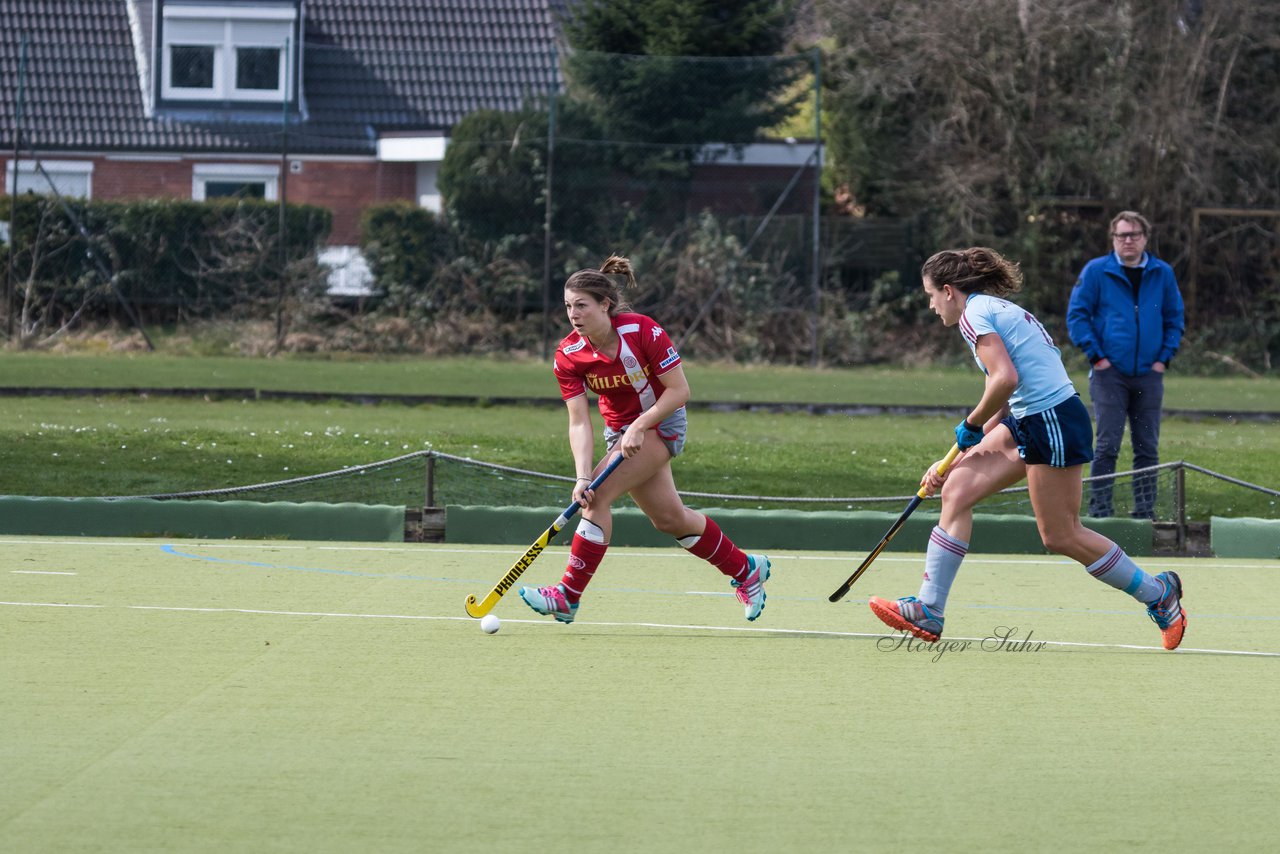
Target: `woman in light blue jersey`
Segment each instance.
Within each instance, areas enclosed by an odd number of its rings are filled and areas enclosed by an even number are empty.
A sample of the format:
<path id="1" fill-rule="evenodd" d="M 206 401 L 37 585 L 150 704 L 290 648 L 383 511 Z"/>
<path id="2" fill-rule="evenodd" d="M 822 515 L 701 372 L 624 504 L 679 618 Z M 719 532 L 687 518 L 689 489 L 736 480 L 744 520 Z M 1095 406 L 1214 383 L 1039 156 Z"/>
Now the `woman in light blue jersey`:
<path id="1" fill-rule="evenodd" d="M 990 248 L 979 247 L 935 253 L 922 267 L 923 286 L 931 307 L 947 327 L 958 326 L 986 380 L 982 398 L 955 430 L 956 442 L 964 454 L 940 477 L 935 463 L 921 479 L 928 495 L 941 489 L 942 507 L 939 522 L 931 534 L 926 556 L 924 579 L 918 595 L 891 601 L 872 596 L 868 603 L 875 614 L 887 625 L 933 643 L 940 638 L 949 589 L 969 548 L 974 506 L 981 500 L 1026 478 L 1040 536 L 1047 549 L 1080 562 L 1093 577 L 1127 593 L 1147 606 L 1149 616 L 1161 630 L 1165 649 L 1178 648 L 1188 622 L 1181 606 L 1182 584 L 1174 571 L 1151 576 L 1138 567 L 1116 543 L 1081 524 L 1082 465 L 1092 459 L 1092 423 L 1063 366 L 1059 350 L 1037 318 L 1006 298 L 1020 290 L 1022 277 L 1019 267 Z"/>

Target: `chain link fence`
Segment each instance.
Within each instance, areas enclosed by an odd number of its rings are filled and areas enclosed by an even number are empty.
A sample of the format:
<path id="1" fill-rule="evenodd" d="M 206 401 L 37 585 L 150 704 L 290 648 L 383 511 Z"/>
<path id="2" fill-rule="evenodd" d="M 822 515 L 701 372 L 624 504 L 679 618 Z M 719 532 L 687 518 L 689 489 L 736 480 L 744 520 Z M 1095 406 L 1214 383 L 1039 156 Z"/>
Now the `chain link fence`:
<path id="1" fill-rule="evenodd" d="M 964 356 L 957 341 L 934 334 L 918 291 L 918 265 L 934 247 L 926 215 L 865 216 L 843 187 L 829 186 L 823 145 L 823 59 L 818 51 L 770 57 L 637 56 L 568 50 L 546 34 L 500 43 L 360 39 L 336 26 L 249 37 L 253 29 L 206 32 L 183 18 L 168 22 L 154 45 L 111 3 L 87 4 L 83 22 L 29 35 L 11 27 L 0 38 L 0 125 L 7 150 L 4 194 L 46 198 L 38 215 L 22 216 L 2 200 L 5 336 L 28 345 L 84 324 L 180 323 L 212 317 L 274 321 L 277 348 L 453 353 L 499 352 L 546 356 L 562 333 L 560 286 L 570 273 L 615 253 L 630 255 L 640 276 L 632 306 L 658 318 L 690 357 L 840 365 Z M 1185 283 L 1190 321 L 1183 365 L 1269 373 L 1280 332 L 1274 287 L 1280 216 L 1275 210 L 1204 207 L 1157 232 L 1190 235 L 1190 243 L 1157 245 Z M 1071 283 L 1083 260 L 1102 251 L 1107 213 L 1097 199 L 1039 199 L 1027 213 L 1026 247 L 1007 247 L 1028 273 L 1025 301 L 1064 345 L 1063 315 Z M 218 208 L 225 214 L 202 218 L 180 205 Z"/>
<path id="2" fill-rule="evenodd" d="M 41 333 L 88 322 L 171 323 L 226 314 L 275 320 L 282 338 L 321 347 L 326 336 L 351 349 L 375 349 L 388 341 L 417 352 L 515 351 L 544 356 L 563 333 L 560 287 L 568 274 L 617 252 L 631 257 L 640 276 L 632 307 L 656 316 L 691 355 L 796 363 L 847 362 L 874 356 L 875 339 L 861 315 L 883 304 L 895 311 L 916 265 L 907 221 L 830 217 L 831 190 L 822 185 L 820 54 L 736 58 L 616 55 L 508 45 L 466 51 L 390 43 L 375 49 L 306 38 L 270 44 L 231 44 L 175 19 L 156 62 L 139 75 L 128 33 L 113 33 L 85 55 L 79 43 L 23 36 L 4 107 L 12 149 L 6 168 L 6 194 L 48 198 L 37 214 L 22 217 L 7 208 L 6 299 L 10 338 L 39 341 Z M 355 256 L 343 246 L 358 248 L 365 273 L 346 300 L 324 288 L 345 273 L 314 259 Z M 431 240 L 421 239 L 421 221 L 405 217 L 399 230 L 371 229 L 368 219 L 398 201 L 433 217 Z M 181 201 L 231 212 L 211 220 L 172 208 Z M 317 227 L 285 224 L 293 207 L 311 224 L 313 208 L 332 217 Z M 387 335 L 391 321 L 409 322 L 407 334 Z"/>

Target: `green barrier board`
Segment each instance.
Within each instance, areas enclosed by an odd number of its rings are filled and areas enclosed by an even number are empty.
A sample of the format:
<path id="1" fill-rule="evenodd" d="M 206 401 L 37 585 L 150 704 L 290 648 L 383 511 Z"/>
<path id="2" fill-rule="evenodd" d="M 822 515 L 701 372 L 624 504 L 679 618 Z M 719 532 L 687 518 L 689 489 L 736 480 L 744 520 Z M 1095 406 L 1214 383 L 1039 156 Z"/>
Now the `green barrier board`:
<path id="1" fill-rule="evenodd" d="M 1210 534 L 1212 552 L 1218 557 L 1253 558 L 1280 558 L 1280 521 L 1257 518 L 1233 518 L 1211 517 Z"/>
<path id="2" fill-rule="evenodd" d="M 0 534 L 72 536 L 229 538 L 404 542 L 404 507 L 381 505 L 240 501 L 68 498 L 29 497 L 0 497 Z"/>
<path id="3" fill-rule="evenodd" d="M 711 509 L 707 512 L 743 550 L 793 549 L 823 551 L 870 551 L 898 517 L 895 513 L 871 511 L 764 511 L 733 509 Z M 554 521 L 561 508 L 500 507 L 453 505 L 447 506 L 445 541 L 453 543 L 484 543 L 528 545 Z M 1045 554 L 1033 516 L 976 515 L 971 548 L 991 553 Z M 655 530 L 642 512 L 634 508 L 614 509 L 611 543 L 629 546 L 674 546 L 674 539 Z M 1131 556 L 1152 554 L 1152 526 L 1149 521 L 1124 519 L 1085 520 L 1086 525 L 1119 543 Z M 923 552 L 938 514 L 921 511 L 912 516 L 890 544 L 889 550 Z M 559 535 L 566 544 L 572 536 L 570 530 Z"/>

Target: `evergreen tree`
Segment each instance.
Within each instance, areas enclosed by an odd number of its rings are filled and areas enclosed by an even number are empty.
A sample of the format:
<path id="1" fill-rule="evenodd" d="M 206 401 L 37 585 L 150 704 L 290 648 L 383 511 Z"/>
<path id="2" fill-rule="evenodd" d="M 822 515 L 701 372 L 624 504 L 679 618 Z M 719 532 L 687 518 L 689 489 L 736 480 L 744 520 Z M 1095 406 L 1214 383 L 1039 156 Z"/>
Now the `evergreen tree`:
<path id="1" fill-rule="evenodd" d="M 439 186 L 445 198 L 449 220 L 465 239 L 484 243 L 519 237 L 532 262 L 541 258 L 541 236 L 544 229 L 549 105 L 535 103 L 518 112 L 482 110 L 470 114 L 457 123 L 440 169 Z M 569 137 L 556 156 L 559 165 L 552 197 L 554 228 L 560 240 L 589 244 L 597 239 L 604 207 L 609 204 L 603 154 L 598 146 L 572 146 L 572 140 L 597 135 L 582 107 L 558 98 L 555 112 L 558 136 Z"/>
<path id="2" fill-rule="evenodd" d="M 804 57 L 782 56 L 793 11 L 791 0 L 586 0 L 573 8 L 564 28 L 572 49 L 566 63 L 571 96 L 591 105 L 607 141 L 617 145 L 619 165 L 638 177 L 687 177 L 690 165 L 708 143 L 744 144 L 758 139 L 762 130 L 778 124 L 796 110 L 798 96 L 787 94 L 789 86 L 810 67 Z"/>

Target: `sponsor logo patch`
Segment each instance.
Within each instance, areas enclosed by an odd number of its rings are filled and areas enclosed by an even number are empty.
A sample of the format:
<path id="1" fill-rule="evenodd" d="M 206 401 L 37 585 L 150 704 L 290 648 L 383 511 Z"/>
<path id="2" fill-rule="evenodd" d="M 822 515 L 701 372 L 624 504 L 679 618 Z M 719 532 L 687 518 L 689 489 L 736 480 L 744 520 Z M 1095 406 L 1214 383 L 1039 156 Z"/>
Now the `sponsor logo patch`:
<path id="1" fill-rule="evenodd" d="M 566 346 L 562 348 L 562 352 L 567 355 L 574 353 L 582 349 L 587 345 L 587 341 L 584 339 L 580 339 L 577 343 Z"/>
<path id="2" fill-rule="evenodd" d="M 666 357 L 659 363 L 659 367 L 662 368 L 668 367 L 678 361 L 680 357 L 673 347 L 668 347 Z"/>

